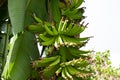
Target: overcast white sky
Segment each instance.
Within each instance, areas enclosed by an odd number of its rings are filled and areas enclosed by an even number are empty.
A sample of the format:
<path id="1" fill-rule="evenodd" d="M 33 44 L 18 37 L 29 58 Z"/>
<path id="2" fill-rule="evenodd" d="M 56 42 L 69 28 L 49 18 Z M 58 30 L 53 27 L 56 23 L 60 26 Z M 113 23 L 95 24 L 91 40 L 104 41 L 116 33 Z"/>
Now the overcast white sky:
<path id="1" fill-rule="evenodd" d="M 87 30 L 83 33 L 84 37 L 85 35 L 88 36 L 93 36 L 95 37 L 90 40 L 88 45 L 85 46 L 90 49 L 94 49 L 96 51 L 101 51 L 110 50 L 111 54 L 111 59 L 114 66 L 118 66 L 120 63 L 120 0 L 85 0 L 85 4 L 84 2 L 85 7 L 87 7 L 85 14 L 87 16 L 86 21 L 86 22 L 90 22 L 89 23 Z"/>

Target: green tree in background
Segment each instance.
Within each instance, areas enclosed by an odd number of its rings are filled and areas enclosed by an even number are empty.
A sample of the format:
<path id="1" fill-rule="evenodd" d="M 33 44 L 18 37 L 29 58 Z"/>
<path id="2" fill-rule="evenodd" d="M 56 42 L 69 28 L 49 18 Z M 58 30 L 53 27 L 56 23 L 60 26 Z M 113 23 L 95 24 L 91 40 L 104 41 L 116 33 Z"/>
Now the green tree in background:
<path id="1" fill-rule="evenodd" d="M 116 68 L 112 66 L 112 62 L 110 60 L 110 51 L 106 51 L 104 52 L 96 52 L 96 54 L 94 56 L 95 63 L 94 64 L 95 75 L 94 80 L 102 80 L 100 79 L 105 80 L 119 80 L 120 78 L 120 67 Z"/>
<path id="2" fill-rule="evenodd" d="M 91 37 L 82 37 L 80 36 L 83 31 L 87 28 L 88 23 L 83 22 L 84 17 L 85 19 L 84 13 L 85 7 L 81 7 L 81 4 L 85 1 L 83 0 L 0 0 L 0 69 L 1 79 L 4 80 L 98 80 L 102 78 L 107 80 L 112 79 L 119 79 L 120 77 L 119 72 L 120 74 L 120 68 L 117 69 L 112 67 L 109 58 L 109 52 L 105 52 L 101 53 L 99 52 L 94 55 L 94 52 L 91 50 L 83 50 L 82 47 L 84 47 L 87 43 Z M 42 47 L 42 49 L 39 53 L 39 50 L 37 44 Z"/>

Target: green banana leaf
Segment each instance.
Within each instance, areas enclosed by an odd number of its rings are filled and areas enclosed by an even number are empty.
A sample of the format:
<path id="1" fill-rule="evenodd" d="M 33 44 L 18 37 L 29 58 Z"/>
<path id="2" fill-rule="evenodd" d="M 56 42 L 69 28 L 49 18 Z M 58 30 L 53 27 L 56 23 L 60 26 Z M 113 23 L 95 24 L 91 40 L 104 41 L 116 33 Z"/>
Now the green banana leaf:
<path id="1" fill-rule="evenodd" d="M 30 62 L 33 60 L 38 59 L 39 55 L 39 54 L 36 42 L 34 41 L 36 36 L 31 33 L 24 30 L 24 28 L 33 22 L 34 20 L 31 15 L 33 13 L 34 13 L 39 17 L 42 19 L 46 19 L 47 15 L 46 5 L 46 0 L 8 0 L 8 9 L 11 22 L 14 34 L 14 38 L 12 42 L 12 46 L 11 46 L 9 54 L 8 54 L 6 63 L 2 74 L 2 78 L 4 78 L 4 80 L 27 80 L 30 76 L 31 69 Z"/>
<path id="2" fill-rule="evenodd" d="M 7 61 L 3 72 L 2 75 L 2 76 L 5 80 L 9 79 L 14 80 L 27 80 L 28 75 L 29 77 L 30 71 L 30 67 L 31 69 L 30 65 L 30 61 L 36 59 L 34 58 L 38 57 L 37 53 L 38 53 L 36 49 L 37 49 L 37 47 L 33 42 L 34 35 L 32 35 L 28 32 L 24 32 L 24 33 L 19 35 L 15 35 L 11 45 L 11 48 L 9 53 L 7 57 Z M 29 55 L 29 54 L 33 54 L 36 56 L 31 56 L 31 59 Z"/>
<path id="3" fill-rule="evenodd" d="M 13 29 L 14 34 L 16 34 L 23 31 L 24 21 L 25 16 L 25 12 L 27 1 L 30 1 L 28 0 L 8 0 L 8 10 L 11 22 Z"/>

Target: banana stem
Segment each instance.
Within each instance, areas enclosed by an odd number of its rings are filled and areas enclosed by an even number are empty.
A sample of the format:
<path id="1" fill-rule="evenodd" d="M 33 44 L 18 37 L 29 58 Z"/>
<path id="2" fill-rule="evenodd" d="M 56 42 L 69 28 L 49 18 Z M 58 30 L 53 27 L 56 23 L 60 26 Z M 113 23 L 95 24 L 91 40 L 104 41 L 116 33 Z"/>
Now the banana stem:
<path id="1" fill-rule="evenodd" d="M 9 21 L 8 20 L 6 24 L 7 24 L 6 28 L 7 26 L 6 31 L 5 42 L 3 51 L 2 64 L 2 68 L 4 67 L 6 60 L 6 59 L 8 52 L 8 43 L 9 39 L 10 27 Z M 2 69 L 2 70 L 3 70 L 4 69 Z"/>

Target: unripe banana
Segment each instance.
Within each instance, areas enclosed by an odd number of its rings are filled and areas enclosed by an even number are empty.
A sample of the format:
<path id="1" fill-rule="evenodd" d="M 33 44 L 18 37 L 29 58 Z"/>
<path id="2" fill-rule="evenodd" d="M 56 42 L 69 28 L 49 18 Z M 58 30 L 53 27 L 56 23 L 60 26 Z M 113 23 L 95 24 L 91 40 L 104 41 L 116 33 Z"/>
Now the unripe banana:
<path id="1" fill-rule="evenodd" d="M 62 15 L 66 15 L 69 14 L 70 10 L 70 8 L 68 8 L 65 10 L 61 9 L 61 13 Z"/>
<path id="2" fill-rule="evenodd" d="M 70 23 L 67 28 L 65 32 L 64 31 L 65 36 L 66 34 L 67 36 L 73 27 L 73 25 L 74 24 Z"/>
<path id="3" fill-rule="evenodd" d="M 47 66 L 57 59 L 59 57 L 57 56 L 53 56 L 55 57 L 44 58 L 40 60 L 36 60 L 36 61 L 32 63 L 35 63 L 35 67 L 39 67 L 37 68 L 42 67 L 43 67 Z"/>
<path id="4" fill-rule="evenodd" d="M 74 16 L 78 11 L 78 9 L 74 9 L 72 10 L 71 10 L 67 13 L 63 14 L 69 17 Z"/>
<path id="5" fill-rule="evenodd" d="M 52 45 L 55 41 L 55 37 L 51 37 L 51 38 L 48 39 L 50 40 L 43 42 L 40 43 L 44 46 L 47 46 Z"/>
<path id="6" fill-rule="evenodd" d="M 36 24 L 38 25 L 29 25 L 27 28 L 27 30 L 35 33 L 43 33 L 45 30 L 42 26 L 41 24 Z"/>
<path id="7" fill-rule="evenodd" d="M 74 38 L 66 36 L 62 36 L 63 40 L 67 42 L 69 46 L 70 45 L 77 44 L 75 45 L 80 44 L 80 41 L 76 40 L 76 38 L 72 37 Z"/>
<path id="8" fill-rule="evenodd" d="M 44 24 L 44 27 L 46 31 L 48 34 L 53 36 L 54 35 L 53 31 L 51 31 L 49 27 L 48 28 L 47 24 Z"/>
<path id="9" fill-rule="evenodd" d="M 55 72 L 57 76 L 62 72 L 62 67 L 61 67 Z"/>
<path id="10" fill-rule="evenodd" d="M 54 45 L 56 49 L 59 49 L 60 45 L 60 42 L 59 37 L 61 36 L 57 36 L 55 40 L 55 41 Z"/>
<path id="11" fill-rule="evenodd" d="M 42 20 L 35 15 L 35 13 L 33 13 L 33 16 L 34 18 L 37 22 L 42 24 L 44 22 Z"/>
<path id="12" fill-rule="evenodd" d="M 77 56 L 81 55 L 86 54 L 92 51 L 88 51 L 80 50 L 78 49 L 73 47 L 69 47 L 68 49 L 71 54 L 74 55 L 79 55 Z"/>
<path id="13" fill-rule="evenodd" d="M 55 26 L 52 26 L 52 28 L 54 35 L 58 35 L 58 32 Z"/>
<path id="14" fill-rule="evenodd" d="M 46 35 L 40 34 L 39 33 L 39 37 L 37 37 L 44 41 L 49 41 L 50 39 L 51 38 L 44 36 Z"/>
<path id="15" fill-rule="evenodd" d="M 68 80 L 68 79 L 65 73 L 65 68 L 62 69 L 62 74 L 61 74 L 64 79 L 67 80 Z"/>
<path id="16" fill-rule="evenodd" d="M 67 25 L 68 21 L 68 20 L 67 18 L 64 22 L 64 23 L 61 30 L 62 31 L 66 30 Z"/>
<path id="17" fill-rule="evenodd" d="M 75 9 L 79 7 L 84 1 L 85 0 L 72 0 L 71 3 L 70 7 Z"/>
<path id="18" fill-rule="evenodd" d="M 80 73 L 78 70 L 71 66 L 68 66 L 67 68 L 69 73 L 72 75 L 75 75 Z"/>
<path id="19" fill-rule="evenodd" d="M 76 24 L 71 28 L 72 29 L 68 31 L 70 32 L 66 35 L 73 36 L 77 35 L 81 33 L 85 30 L 85 27 L 79 26 L 76 25 Z"/>
<path id="20" fill-rule="evenodd" d="M 60 56 L 58 56 L 58 57 L 50 66 L 58 65 L 60 61 Z"/>
<path id="21" fill-rule="evenodd" d="M 64 36 L 61 36 L 64 44 L 67 45 L 69 44 L 67 40 Z"/>
<path id="22" fill-rule="evenodd" d="M 49 78 L 51 78 L 53 76 L 60 66 L 59 67 L 60 57 L 59 55 L 58 58 L 46 68 L 44 69 L 43 73 L 44 77 Z"/>
<path id="23" fill-rule="evenodd" d="M 85 26 L 81 26 L 80 29 L 80 33 L 81 33 L 87 28 Z"/>
<path id="24" fill-rule="evenodd" d="M 59 23 L 58 32 L 61 32 L 62 27 L 64 23 L 64 18 L 63 16 Z"/>
<path id="25" fill-rule="evenodd" d="M 68 72 L 67 68 L 65 66 L 65 73 L 69 80 L 73 80 L 73 79 L 72 75 Z"/>
<path id="26" fill-rule="evenodd" d="M 62 39 L 60 35 L 58 38 L 59 38 L 60 44 L 61 45 L 63 45 L 64 44 Z"/>
<path id="27" fill-rule="evenodd" d="M 78 28 L 74 23 L 74 25 L 71 30 L 70 30 L 68 34 L 69 36 L 73 36 L 76 35 L 76 34 L 79 29 L 78 30 L 79 26 Z"/>
<path id="28" fill-rule="evenodd" d="M 80 36 L 79 40 L 82 41 L 87 41 L 94 36 L 89 36 L 91 37 L 83 37 L 81 38 Z"/>
<path id="29" fill-rule="evenodd" d="M 73 0 L 76 1 L 76 4 L 74 8 L 76 8 L 80 7 L 80 5 L 85 1 L 83 0 Z"/>

